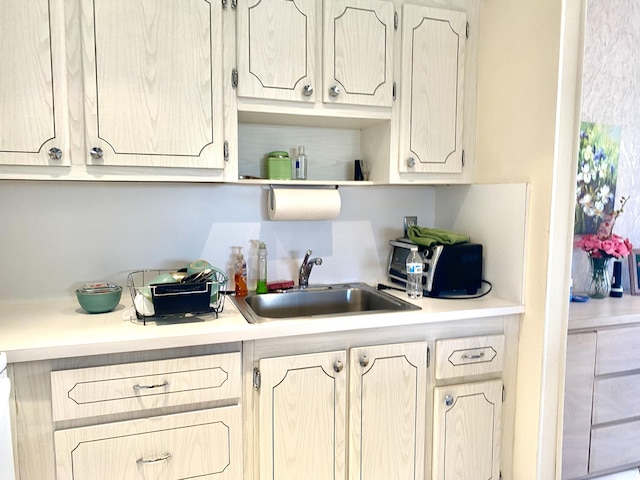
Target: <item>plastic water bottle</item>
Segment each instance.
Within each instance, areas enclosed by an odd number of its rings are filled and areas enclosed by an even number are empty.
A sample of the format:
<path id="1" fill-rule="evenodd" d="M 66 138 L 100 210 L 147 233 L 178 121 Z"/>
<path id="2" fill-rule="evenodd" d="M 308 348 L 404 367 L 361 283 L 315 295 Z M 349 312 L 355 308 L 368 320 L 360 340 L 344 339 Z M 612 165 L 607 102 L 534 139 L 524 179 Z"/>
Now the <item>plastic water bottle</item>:
<path id="1" fill-rule="evenodd" d="M 411 298 L 417 298 L 422 297 L 423 293 L 422 285 L 423 269 L 423 260 L 419 252 L 417 247 L 412 247 L 411 251 L 406 260 L 406 276 L 407 274 L 406 291 L 410 299 Z"/>
<path id="2" fill-rule="evenodd" d="M 268 293 L 267 278 L 267 252 L 265 243 L 261 242 L 260 241 L 259 246 L 257 253 L 258 259 L 258 275 L 256 291 L 257 294 L 261 294 Z"/>

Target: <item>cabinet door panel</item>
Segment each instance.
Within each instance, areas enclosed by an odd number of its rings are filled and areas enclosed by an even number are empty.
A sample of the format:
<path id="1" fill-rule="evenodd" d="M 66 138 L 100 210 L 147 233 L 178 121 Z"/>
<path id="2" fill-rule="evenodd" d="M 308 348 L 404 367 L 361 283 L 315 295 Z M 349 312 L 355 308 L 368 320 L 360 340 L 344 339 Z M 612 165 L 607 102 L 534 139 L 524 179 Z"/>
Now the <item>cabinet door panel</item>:
<path id="1" fill-rule="evenodd" d="M 66 85 L 64 71 L 65 66 L 64 49 L 64 24 L 61 1 L 34 0 L 30 1 L 0 1 L 0 59 L 2 66 L 0 77 L 0 164 L 29 165 L 69 165 Z M 49 148 L 59 148 L 64 156 L 58 160 L 49 159 Z"/>
<path id="2" fill-rule="evenodd" d="M 500 447 L 502 396 L 502 381 L 494 381 L 457 385 L 446 387 L 438 387 L 434 389 L 434 435 L 433 478 L 439 480 L 498 480 L 500 476 Z"/>
<path id="3" fill-rule="evenodd" d="M 323 102 L 383 106 L 390 107 L 392 103 L 392 93 L 393 79 L 392 72 L 393 60 L 392 55 L 394 15 L 393 5 L 389 2 L 372 2 L 368 0 L 325 0 L 323 36 L 324 52 L 323 78 Z M 331 95 L 332 87 L 335 93 Z"/>
<path id="4" fill-rule="evenodd" d="M 350 363 L 349 478 L 365 480 L 390 479 L 420 479 L 424 477 L 425 416 L 426 406 L 426 370 L 427 348 L 426 342 L 355 348 L 350 351 Z"/>
<path id="5" fill-rule="evenodd" d="M 89 163 L 101 165 L 223 168 L 222 139 L 221 69 L 221 4 L 202 0 L 181 1 L 177 0 L 84 0 L 82 6 L 85 96 L 86 147 L 100 147 L 103 152 L 103 158 L 88 158 Z"/>
<path id="6" fill-rule="evenodd" d="M 209 410 L 65 430 L 55 432 L 57 480 L 149 480 L 167 480 L 193 478 L 212 478 L 228 480 L 238 480 L 242 478 L 241 413 L 239 406 Z"/>
<path id="7" fill-rule="evenodd" d="M 339 351 L 316 354 L 264 359 L 260 360 L 261 386 L 259 397 L 259 447 L 261 479 L 295 480 L 311 478 L 315 480 L 340 480 L 345 478 L 346 382 L 346 352 Z M 334 369 L 335 362 L 340 362 L 343 368 Z"/>
<path id="8" fill-rule="evenodd" d="M 592 400 L 594 381 L 594 369 L 596 353 L 596 332 L 585 333 L 568 335 L 567 344 L 565 394 L 563 434 L 562 479 L 569 479 L 583 476 L 588 474 L 589 450 L 591 431 Z"/>
<path id="9" fill-rule="evenodd" d="M 303 92 L 303 86 L 308 85 L 317 88 L 315 84 L 318 7 L 320 3 L 313 0 L 273 0 L 267 1 L 257 0 L 239 1 L 237 14 L 238 36 L 238 96 L 299 101 L 315 101 L 315 93 L 306 97 Z"/>
<path id="10" fill-rule="evenodd" d="M 402 72 L 399 167 L 401 172 L 425 172 L 460 173 L 462 168 L 462 146 L 464 75 L 464 61 L 466 33 L 466 16 L 464 12 L 444 10 L 412 5 L 404 5 L 402 27 Z"/>

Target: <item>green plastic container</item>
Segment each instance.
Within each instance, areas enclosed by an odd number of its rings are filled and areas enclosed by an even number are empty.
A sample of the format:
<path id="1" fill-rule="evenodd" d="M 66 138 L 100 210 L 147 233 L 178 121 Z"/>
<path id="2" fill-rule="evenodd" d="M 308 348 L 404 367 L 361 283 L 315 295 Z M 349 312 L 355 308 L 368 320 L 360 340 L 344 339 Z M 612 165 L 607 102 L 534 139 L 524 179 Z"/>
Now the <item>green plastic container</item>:
<path id="1" fill-rule="evenodd" d="M 292 168 L 291 159 L 286 151 L 275 151 L 269 153 L 267 156 L 267 175 L 269 179 L 278 180 L 291 180 Z"/>

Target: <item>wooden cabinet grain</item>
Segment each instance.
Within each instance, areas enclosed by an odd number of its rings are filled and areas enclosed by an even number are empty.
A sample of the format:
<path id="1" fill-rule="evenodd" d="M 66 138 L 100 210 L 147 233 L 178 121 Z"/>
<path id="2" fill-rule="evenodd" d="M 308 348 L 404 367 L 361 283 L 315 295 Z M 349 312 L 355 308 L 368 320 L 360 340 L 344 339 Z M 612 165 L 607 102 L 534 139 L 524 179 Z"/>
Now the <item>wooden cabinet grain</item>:
<path id="1" fill-rule="evenodd" d="M 178 1 L 154 2 L 146 0 L 82 0 L 81 16 L 83 63 L 86 162 L 93 165 L 142 166 L 196 168 L 224 168 L 222 114 L 222 3 L 200 1 L 184 2 Z"/>
<path id="2" fill-rule="evenodd" d="M 3 67 L 0 75 L 0 164 L 30 166 L 68 166 L 70 162 L 68 128 L 64 20 L 62 0 L 35 0 L 27 2 L 3 2 L 0 6 L 0 57 Z"/>
<path id="3" fill-rule="evenodd" d="M 261 359 L 259 365 L 261 382 L 259 397 L 259 450 L 261 479 L 289 479 L 312 478 L 316 479 L 377 478 L 424 478 L 424 462 L 427 342 L 352 348 L 348 353 L 339 351 Z M 349 466 L 345 467 L 347 443 Z M 350 399 L 347 404 L 347 380 Z M 349 425 L 347 442 L 347 416 Z"/>
<path id="4" fill-rule="evenodd" d="M 400 128 L 399 171 L 403 173 L 461 173 L 463 165 L 463 152 L 462 148 L 465 50 L 466 44 L 466 14 L 463 12 L 406 4 L 402 8 L 402 59 L 400 102 Z"/>
<path id="5" fill-rule="evenodd" d="M 393 34 L 394 16 L 393 3 L 381 1 L 347 0 L 326 0 L 322 2 L 311 0 L 298 0 L 294 2 L 282 0 L 256 1 L 239 1 L 237 18 L 238 34 L 238 96 L 308 103 L 321 102 L 329 104 L 366 105 L 390 107 L 392 103 Z"/>

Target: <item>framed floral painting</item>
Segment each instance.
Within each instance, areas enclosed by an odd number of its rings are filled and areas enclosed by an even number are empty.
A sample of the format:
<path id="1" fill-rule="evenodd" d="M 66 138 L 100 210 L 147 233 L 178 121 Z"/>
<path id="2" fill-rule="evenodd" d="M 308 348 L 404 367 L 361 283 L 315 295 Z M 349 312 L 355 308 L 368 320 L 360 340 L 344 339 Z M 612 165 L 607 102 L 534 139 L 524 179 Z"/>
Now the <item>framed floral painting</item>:
<path id="1" fill-rule="evenodd" d="M 640 283 L 639 285 L 640 277 L 640 249 L 633 249 L 628 257 L 629 261 L 630 283 L 630 293 L 633 295 L 640 295 Z"/>
<path id="2" fill-rule="evenodd" d="M 615 190 L 617 181 L 618 162 L 620 146 L 621 127 L 588 122 L 581 122 L 576 195 L 574 234 L 589 234 L 596 233 L 601 219 L 614 209 Z"/>

